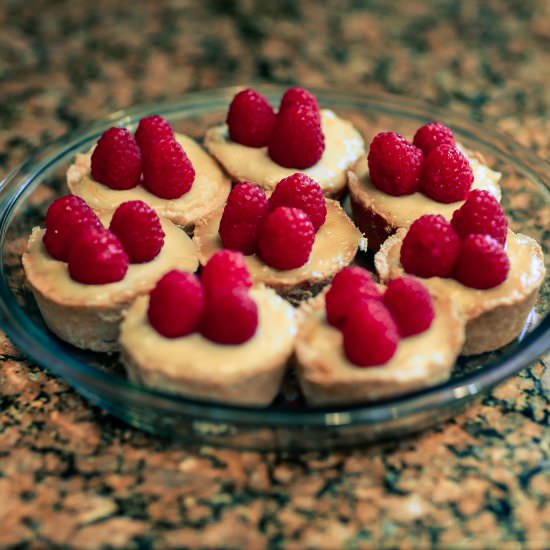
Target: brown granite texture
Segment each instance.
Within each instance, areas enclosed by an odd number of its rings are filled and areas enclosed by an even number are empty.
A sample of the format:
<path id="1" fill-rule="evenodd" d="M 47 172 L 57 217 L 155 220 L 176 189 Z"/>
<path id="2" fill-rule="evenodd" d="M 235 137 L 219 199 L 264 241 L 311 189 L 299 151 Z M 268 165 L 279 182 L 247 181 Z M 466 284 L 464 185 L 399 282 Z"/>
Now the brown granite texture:
<path id="1" fill-rule="evenodd" d="M 31 363 L 2 336 L 0 344 L 0 548 L 216 548 L 550 548 L 550 372 L 548 357 L 509 380 L 455 419 L 420 435 L 363 449 L 293 456 L 205 448 L 186 448 L 142 434 L 93 407 L 61 381 Z M 0 177 L 38 146 L 118 108 L 207 88 L 258 81 L 398 94 L 423 98 L 499 129 L 547 158 L 550 152 L 550 3 L 532 0 L 444 0 L 439 2 L 370 0 L 282 2 L 205 0 L 177 0 L 158 2 L 105 0 L 61 2 L 54 0 L 3 0 L 0 4 Z"/>

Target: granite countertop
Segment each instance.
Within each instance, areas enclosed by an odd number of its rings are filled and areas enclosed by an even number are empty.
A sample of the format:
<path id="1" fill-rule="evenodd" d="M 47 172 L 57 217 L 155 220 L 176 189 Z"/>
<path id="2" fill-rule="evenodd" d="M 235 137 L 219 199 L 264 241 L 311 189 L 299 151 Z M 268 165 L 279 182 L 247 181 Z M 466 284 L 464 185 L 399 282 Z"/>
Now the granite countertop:
<path id="1" fill-rule="evenodd" d="M 129 427 L 86 402 L 63 382 L 29 361 L 4 336 L 0 339 L 0 548 L 168 548 L 172 547 L 279 548 L 477 547 L 482 548 L 550 547 L 550 373 L 548 356 L 513 377 L 452 420 L 418 435 L 360 449 L 292 455 L 194 447 L 159 440 Z M 384 0 L 329 2 L 178 0 L 159 2 L 5 0 L 0 6 L 0 178 L 38 146 L 120 108 L 207 88 L 255 82 L 392 93 L 424 99 L 504 132 L 545 158 L 550 154 L 550 7 L 544 2 L 517 0 L 388 2 Z"/>

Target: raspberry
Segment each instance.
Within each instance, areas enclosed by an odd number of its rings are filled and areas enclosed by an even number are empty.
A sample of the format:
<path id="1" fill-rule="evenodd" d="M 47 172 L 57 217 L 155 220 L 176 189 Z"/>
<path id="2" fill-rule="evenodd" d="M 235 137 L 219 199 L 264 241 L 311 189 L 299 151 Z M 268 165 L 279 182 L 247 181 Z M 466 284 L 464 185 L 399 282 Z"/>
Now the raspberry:
<path id="1" fill-rule="evenodd" d="M 389 361 L 396 351 L 400 339 L 397 326 L 387 308 L 378 300 L 368 300 L 359 302 L 351 308 L 342 330 L 344 351 L 348 359 L 353 363 L 362 367 L 381 365 Z"/>
<path id="2" fill-rule="evenodd" d="M 397 196 L 412 194 L 417 190 L 421 174 L 423 159 L 423 154 L 421 150 L 408 142 L 405 138 L 395 132 L 384 132 L 376 135 L 370 145 L 368 156 L 368 163 L 370 178 L 374 186 L 390 195 Z"/>
<path id="3" fill-rule="evenodd" d="M 458 236 L 463 239 L 470 234 L 488 234 L 504 245 L 506 241 L 508 222 L 503 210 L 497 199 L 489 191 L 476 189 L 471 191 L 463 205 L 453 213 L 451 223 Z"/>
<path id="4" fill-rule="evenodd" d="M 282 97 L 279 108 L 279 112 L 294 104 L 305 105 L 320 116 L 320 109 L 316 97 L 304 88 L 294 87 L 287 90 Z"/>
<path id="5" fill-rule="evenodd" d="M 247 182 L 241 182 L 234 187 L 229 196 L 220 223 L 219 234 L 224 247 L 242 252 L 244 254 L 253 254 L 255 250 L 258 227 L 268 211 L 268 201 L 264 191 Z"/>
<path id="6" fill-rule="evenodd" d="M 467 197 L 474 179 L 473 172 L 467 158 L 458 148 L 443 144 L 433 149 L 426 155 L 420 182 L 420 190 L 427 196 L 440 203 L 450 203 L 463 200 Z"/>
<path id="7" fill-rule="evenodd" d="M 315 238 L 315 231 L 312 223 L 308 215 L 300 209 L 289 207 L 279 207 L 269 213 L 260 227 L 257 246 L 259 255 L 266 264 L 276 269 L 285 270 L 296 268 L 305 264 L 309 258 Z"/>
<path id="8" fill-rule="evenodd" d="M 140 150 L 134 137 L 127 129 L 113 127 L 102 134 L 91 156 L 91 174 L 94 179 L 110 188 L 120 190 L 133 188 L 138 184 L 142 170 L 142 160 Z"/>
<path id="9" fill-rule="evenodd" d="M 229 288 L 242 288 L 247 289 L 252 286 L 252 281 L 243 256 L 240 252 L 224 249 L 214 254 L 203 267 L 201 273 L 201 279 L 207 293 L 214 294 L 217 290 Z"/>
<path id="10" fill-rule="evenodd" d="M 79 197 L 70 195 L 66 195 L 57 199 L 51 203 L 47 211 L 45 222 L 46 231 L 43 238 L 44 245 L 49 254 L 54 258 L 61 261 L 67 261 L 70 248 L 73 243 L 75 236 L 81 228 L 89 226 L 95 226 L 102 229 L 101 223 L 90 207 Z"/>
<path id="11" fill-rule="evenodd" d="M 229 135 L 232 141 L 250 147 L 263 147 L 267 146 L 275 125 L 276 116 L 273 109 L 265 97 L 252 89 L 245 89 L 234 96 L 229 108 L 227 116 L 227 120 Z"/>
<path id="12" fill-rule="evenodd" d="M 139 146 L 142 150 L 147 148 L 150 142 L 160 141 L 166 139 L 170 140 L 174 139 L 174 133 L 170 124 L 160 115 L 154 115 L 145 117 L 140 120 L 135 135 L 136 140 Z"/>
<path id="13" fill-rule="evenodd" d="M 299 208 L 308 214 L 316 231 L 322 226 L 325 221 L 327 210 L 325 199 L 321 188 L 317 182 L 305 174 L 300 173 L 296 173 L 286 178 L 280 180 L 269 199 L 269 207 L 271 211 L 280 206 L 285 206 Z"/>
<path id="14" fill-rule="evenodd" d="M 167 338 L 174 338 L 186 336 L 198 329 L 202 316 L 205 304 L 205 295 L 203 287 L 200 281 L 194 274 L 177 270 L 171 270 L 160 279 L 150 293 L 147 315 L 150 323 L 157 332 Z"/>
<path id="15" fill-rule="evenodd" d="M 171 140 L 164 140 L 156 142 L 149 142 L 143 152 L 143 185 L 152 193 L 159 197 L 166 199 L 175 199 L 180 197 L 191 189 L 195 176 L 195 171 L 190 161 L 182 147 L 175 139 Z"/>
<path id="16" fill-rule="evenodd" d="M 326 317 L 329 324 L 341 328 L 346 320 L 348 312 L 353 305 L 359 301 L 365 299 L 381 299 L 381 296 L 371 275 L 367 270 L 356 266 L 351 266 L 343 269 L 336 274 L 328 291 L 325 296 Z"/>
<path id="17" fill-rule="evenodd" d="M 435 315 L 434 309 L 431 297 L 426 287 L 419 282 L 415 277 L 405 275 L 390 281 L 384 294 L 383 301 L 391 314 L 398 327 L 401 336 L 404 337 L 415 335 L 423 332 L 430 327 Z"/>
<path id="18" fill-rule="evenodd" d="M 248 340 L 255 334 L 258 324 L 258 309 L 256 304 L 244 288 L 229 288 L 216 294 L 215 299 L 208 299 L 201 325 L 201 331 L 202 335 L 212 341 L 220 344 L 231 345 L 241 344 Z"/>
<path id="19" fill-rule="evenodd" d="M 305 169 L 311 167 L 319 161 L 325 149 L 325 143 L 320 120 L 318 114 L 307 105 L 293 104 L 278 113 L 275 126 L 268 147 L 269 157 L 276 163 L 286 168 Z"/>
<path id="20" fill-rule="evenodd" d="M 441 215 L 423 215 L 412 223 L 403 241 L 400 254 L 400 261 L 406 272 L 425 278 L 435 276 L 450 277 L 457 259 L 460 247 L 460 240 L 447 220 Z"/>
<path id="21" fill-rule="evenodd" d="M 455 141 L 453 133 L 450 128 L 438 122 L 431 122 L 419 128 L 415 134 L 412 143 L 423 151 L 425 155 L 431 150 L 439 145 L 443 144 L 451 146 L 455 146 Z"/>
<path id="22" fill-rule="evenodd" d="M 116 236 L 106 229 L 91 226 L 80 231 L 75 239 L 74 243 L 70 250 L 68 258 L 68 268 L 71 278 L 78 282 L 86 284 L 105 284 L 120 281 L 127 272 L 129 259 L 122 245 Z"/>
<path id="23" fill-rule="evenodd" d="M 510 263 L 503 246 L 495 239 L 489 235 L 477 234 L 470 234 L 463 241 L 454 273 L 454 278 L 466 286 L 478 289 L 486 289 L 494 287 L 502 283 L 507 277 L 510 267 Z"/>
<path id="24" fill-rule="evenodd" d="M 150 261 L 158 255 L 164 243 L 164 233 L 158 216 L 154 210 L 144 202 L 139 199 L 122 203 L 116 210 L 111 220 L 109 229 L 118 237 L 129 257 L 131 263 L 142 263 Z"/>

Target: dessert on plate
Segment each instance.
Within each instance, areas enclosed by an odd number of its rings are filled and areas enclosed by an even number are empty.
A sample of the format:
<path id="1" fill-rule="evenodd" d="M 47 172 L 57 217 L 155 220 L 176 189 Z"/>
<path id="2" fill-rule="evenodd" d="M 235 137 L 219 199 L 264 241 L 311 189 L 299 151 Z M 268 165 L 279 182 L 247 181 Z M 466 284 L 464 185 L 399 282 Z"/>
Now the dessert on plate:
<path id="1" fill-rule="evenodd" d="M 308 404 L 316 406 L 346 404 L 378 400 L 441 383 L 449 377 L 464 339 L 464 323 L 449 297 L 438 294 L 430 295 L 425 287 L 415 277 L 405 276 L 390 282 L 386 288 L 375 284 L 367 271 L 354 266 L 338 272 L 328 290 L 300 306 L 301 316 L 295 350 L 297 375 L 300 386 Z"/>
<path id="2" fill-rule="evenodd" d="M 189 137 L 182 134 L 174 133 L 168 122 L 158 115 L 142 118 L 134 136 L 125 128 L 111 128 L 102 135 L 93 151 L 77 155 L 67 174 L 67 183 L 71 193 L 82 198 L 96 211 L 112 210 L 123 202 L 130 200 L 142 200 L 151 206 L 158 214 L 182 227 L 190 234 L 198 221 L 223 205 L 230 190 L 230 181 L 214 159 L 203 150 L 201 146 Z"/>
<path id="3" fill-rule="evenodd" d="M 136 297 L 149 291 L 161 275 L 174 268 L 193 270 L 199 265 L 193 241 L 169 220 L 161 218 L 142 201 L 129 201 L 121 205 L 113 212 L 104 212 L 98 218 L 83 200 L 74 196 L 64 196 L 53 202 L 47 212 L 45 229 L 36 227 L 32 231 L 22 261 L 26 277 L 46 324 L 57 336 L 75 346 L 96 351 L 116 351 L 119 326 L 124 311 Z"/>
<path id="4" fill-rule="evenodd" d="M 177 270 L 170 272 L 160 279 L 149 295 L 138 298 L 128 311 L 122 324 L 120 338 L 122 361 L 131 380 L 140 384 L 187 396 L 252 406 L 265 406 L 271 403 L 277 394 L 292 351 L 296 334 L 295 309 L 271 289 L 261 286 L 251 287 L 252 282 L 240 253 L 224 250 L 215 255 L 203 269 L 200 277 Z"/>
<path id="5" fill-rule="evenodd" d="M 501 193 L 499 183 L 501 174 L 490 169 L 481 154 L 467 151 L 456 144 L 452 131 L 441 123 L 435 122 L 424 125 L 417 130 L 412 144 L 398 134 L 391 132 L 379 133 L 371 142 L 368 156 L 363 155 L 348 174 L 351 207 L 355 222 L 369 240 L 369 247 L 375 252 L 387 237 L 401 227 L 407 227 L 416 219 L 425 214 L 440 214 L 450 220 L 453 212 L 462 205 L 471 189 L 484 189 L 490 192 L 499 200 Z"/>
<path id="6" fill-rule="evenodd" d="M 268 191 L 273 190 L 277 182 L 299 170 L 318 182 L 326 197 L 340 198 L 346 189 L 346 172 L 364 152 L 364 144 L 361 136 L 351 123 L 342 119 L 331 110 L 320 109 L 314 96 L 302 88 L 291 88 L 283 95 L 277 114 L 265 98 L 252 89 L 243 90 L 235 96 L 229 108 L 226 123 L 207 130 L 204 142 L 206 148 L 224 167 L 234 181 L 248 181 Z"/>
<path id="7" fill-rule="evenodd" d="M 236 185 L 229 196 L 226 206 L 198 224 L 193 237 L 197 247 L 201 264 L 206 263 L 211 256 L 224 247 L 245 253 L 245 261 L 253 281 L 274 288 L 278 293 L 292 301 L 299 301 L 314 294 L 330 281 L 336 272 L 352 262 L 360 245 L 365 246 L 363 237 L 337 201 L 325 198 L 318 184 L 305 174 L 295 173 L 279 182 L 269 199 L 262 189 L 244 181 Z"/>
<path id="8" fill-rule="evenodd" d="M 448 295 L 457 305 L 466 322 L 466 338 L 461 354 L 470 355 L 493 350 L 506 345 L 519 335 L 536 300 L 538 291 L 544 279 L 545 271 L 543 253 L 537 242 L 528 236 L 515 233 L 507 228 L 507 221 L 502 209 L 494 197 L 486 191 L 473 191 L 461 208 L 454 213 L 450 223 L 440 215 L 425 215 L 414 221 L 408 229 L 402 228 L 386 240 L 375 257 L 376 268 L 382 281 L 387 281 L 404 273 L 410 273 L 422 278 L 429 290 Z"/>

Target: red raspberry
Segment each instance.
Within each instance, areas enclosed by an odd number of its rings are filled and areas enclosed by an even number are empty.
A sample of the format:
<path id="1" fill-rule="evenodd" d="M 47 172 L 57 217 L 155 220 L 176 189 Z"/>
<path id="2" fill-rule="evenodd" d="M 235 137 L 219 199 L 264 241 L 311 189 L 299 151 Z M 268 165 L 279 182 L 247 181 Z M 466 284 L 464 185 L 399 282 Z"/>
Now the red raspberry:
<path id="1" fill-rule="evenodd" d="M 474 179 L 473 173 L 468 160 L 458 148 L 443 144 L 431 150 L 425 157 L 420 184 L 420 190 L 427 196 L 440 203 L 450 203 L 463 200 L 467 197 Z"/>
<path id="2" fill-rule="evenodd" d="M 157 332 L 167 338 L 174 338 L 186 336 L 199 328 L 205 304 L 205 295 L 203 287 L 200 281 L 194 274 L 177 270 L 171 270 L 160 279 L 150 293 L 147 315 L 150 323 Z"/>
<path id="3" fill-rule="evenodd" d="M 95 226 L 102 229 L 102 224 L 89 206 L 80 197 L 68 195 L 59 198 L 52 202 L 47 210 L 45 222 L 46 231 L 43 238 L 44 245 L 49 254 L 54 258 L 61 261 L 67 261 L 70 248 L 72 246 L 75 236 L 81 228 L 89 226 Z"/>
<path id="4" fill-rule="evenodd" d="M 258 324 L 258 308 L 255 302 L 243 288 L 228 288 L 218 293 L 213 300 L 208 298 L 201 326 L 201 332 L 203 336 L 216 343 L 228 345 L 236 345 L 244 343 L 255 334 Z"/>
<path id="5" fill-rule="evenodd" d="M 305 264 L 309 258 L 315 238 L 315 231 L 312 223 L 308 215 L 300 209 L 289 207 L 279 207 L 269 213 L 260 227 L 257 246 L 259 255 L 266 264 L 276 269 L 285 270 L 296 268 Z"/>
<path id="6" fill-rule="evenodd" d="M 423 154 L 421 150 L 408 142 L 405 138 L 395 132 L 384 132 L 376 135 L 370 145 L 368 156 L 369 175 L 374 186 L 390 195 L 397 196 L 412 194 L 417 190 L 421 174 L 423 159 Z"/>
<path id="7" fill-rule="evenodd" d="M 268 211 L 268 202 L 265 192 L 257 187 L 247 182 L 243 182 L 236 185 L 231 191 L 220 222 L 219 234 L 224 247 L 242 252 L 247 255 L 253 254 L 255 250 L 258 227 Z"/>
<path id="8" fill-rule="evenodd" d="M 455 141 L 453 133 L 450 128 L 438 122 L 431 122 L 419 128 L 415 134 L 412 143 L 423 151 L 425 155 L 431 150 L 439 145 L 444 144 L 451 146 L 455 146 Z"/>
<path id="9" fill-rule="evenodd" d="M 344 351 L 348 359 L 358 366 L 365 367 L 381 365 L 389 361 L 396 351 L 400 339 L 398 329 L 390 313 L 380 300 L 367 300 L 359 302 L 351 308 L 342 330 Z"/>
<path id="10" fill-rule="evenodd" d="M 246 290 L 252 286 L 252 281 L 244 257 L 240 252 L 225 249 L 215 253 L 202 268 L 201 273 L 201 279 L 207 294 L 213 294 L 217 291 L 229 288 L 243 288 Z"/>
<path id="11" fill-rule="evenodd" d="M 136 140 L 139 146 L 142 150 L 147 148 L 150 142 L 160 141 L 166 139 L 170 140 L 174 139 L 174 133 L 170 124 L 160 115 L 154 115 L 145 117 L 140 120 L 135 135 Z"/>
<path id="12" fill-rule="evenodd" d="M 124 278 L 128 268 L 129 259 L 122 245 L 116 236 L 106 229 L 91 226 L 80 231 L 71 246 L 68 258 L 68 270 L 72 279 L 78 282 L 86 284 L 105 284 L 119 281 Z"/>
<path id="13" fill-rule="evenodd" d="M 103 134 L 98 141 L 91 158 L 91 174 L 94 179 L 110 188 L 120 190 L 133 188 L 138 184 L 142 170 L 142 163 L 141 152 L 133 135 L 125 128 L 112 127 Z"/>
<path id="14" fill-rule="evenodd" d="M 476 190 L 471 191 L 463 205 L 453 213 L 451 223 L 458 236 L 463 239 L 470 234 L 488 234 L 504 245 L 506 241 L 508 221 L 499 202 L 488 190 Z"/>
<path id="15" fill-rule="evenodd" d="M 320 109 L 316 98 L 312 93 L 301 87 L 294 87 L 287 90 L 282 97 L 279 108 L 279 112 L 294 104 L 304 105 L 310 108 L 320 116 Z"/>
<path id="16" fill-rule="evenodd" d="M 454 273 L 454 278 L 465 286 L 478 289 L 486 289 L 494 287 L 502 283 L 507 277 L 510 267 L 510 262 L 503 246 L 495 239 L 489 235 L 477 234 L 470 234 L 463 241 Z"/>
<path id="17" fill-rule="evenodd" d="M 412 276 L 405 275 L 399 278 L 394 279 L 389 282 L 383 298 L 384 303 L 392 315 L 402 337 L 412 336 L 423 332 L 430 327 L 435 316 L 435 313 L 431 297 L 425 286 Z"/>
<path id="18" fill-rule="evenodd" d="M 268 147 L 268 154 L 275 163 L 287 168 L 304 169 L 311 167 L 319 161 L 323 154 L 325 147 L 324 136 L 322 131 L 321 124 L 318 114 L 307 105 L 293 104 L 278 113 L 275 126 Z"/>
<path id="19" fill-rule="evenodd" d="M 271 211 L 280 206 L 285 206 L 299 208 L 308 214 L 316 231 L 322 226 L 325 221 L 327 211 L 326 202 L 320 186 L 317 182 L 305 174 L 300 173 L 296 173 L 286 178 L 280 180 L 269 199 L 269 207 Z"/>
<path id="20" fill-rule="evenodd" d="M 166 199 L 175 199 L 180 197 L 191 189 L 195 176 L 195 171 L 182 146 L 174 139 L 155 142 L 149 142 L 143 152 L 143 185 L 152 193 L 159 197 Z"/>
<path id="21" fill-rule="evenodd" d="M 267 146 L 275 125 L 276 116 L 273 109 L 265 97 L 252 89 L 245 89 L 234 96 L 229 108 L 227 116 L 227 120 L 229 135 L 232 141 L 250 147 L 263 147 Z"/>
<path id="22" fill-rule="evenodd" d="M 336 327 L 341 328 L 346 320 L 348 312 L 352 306 L 362 299 L 382 299 L 371 274 L 367 270 L 356 266 L 351 266 L 343 269 L 336 274 L 328 291 L 325 296 L 325 301 L 326 315 L 328 323 Z"/>
<path id="23" fill-rule="evenodd" d="M 142 263 L 150 261 L 158 255 L 164 243 L 164 233 L 158 215 L 151 207 L 141 200 L 123 202 L 116 210 L 111 220 L 109 229 L 118 237 L 129 257 L 131 263 Z"/>
<path id="24" fill-rule="evenodd" d="M 403 241 L 400 254 L 400 261 L 406 272 L 425 278 L 434 276 L 443 277 L 450 277 L 456 262 L 460 248 L 460 240 L 447 220 L 441 215 L 423 215 L 412 223 Z"/>

